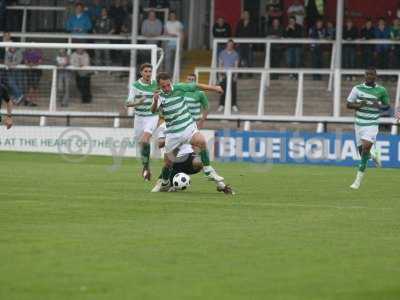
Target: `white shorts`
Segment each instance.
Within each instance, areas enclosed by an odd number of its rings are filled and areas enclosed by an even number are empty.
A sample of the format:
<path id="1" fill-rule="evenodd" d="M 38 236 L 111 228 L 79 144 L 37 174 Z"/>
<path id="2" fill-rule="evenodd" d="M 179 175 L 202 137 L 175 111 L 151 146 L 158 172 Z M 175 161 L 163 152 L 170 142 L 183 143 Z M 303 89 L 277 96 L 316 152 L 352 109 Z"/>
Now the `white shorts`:
<path id="1" fill-rule="evenodd" d="M 361 126 L 355 125 L 355 135 L 356 139 L 357 147 L 362 145 L 362 140 L 365 140 L 375 144 L 376 140 L 376 137 L 378 133 L 378 126 Z"/>
<path id="2" fill-rule="evenodd" d="M 193 136 L 198 132 L 199 132 L 195 123 L 193 123 L 184 130 L 184 131 L 176 133 L 168 133 L 166 134 L 165 145 L 165 153 L 172 153 L 174 150 L 182 145 L 186 144 L 190 144 L 190 142 Z"/>
<path id="3" fill-rule="evenodd" d="M 166 137 L 165 130 L 166 132 L 166 125 L 164 121 L 158 128 L 158 132 L 157 137 L 159 139 L 165 139 Z"/>
<path id="4" fill-rule="evenodd" d="M 158 119 L 159 119 L 158 115 L 145 117 L 136 115 L 134 121 L 134 137 L 136 140 L 140 140 L 144 132 L 149 133 L 152 135 L 156 129 L 158 124 Z"/>

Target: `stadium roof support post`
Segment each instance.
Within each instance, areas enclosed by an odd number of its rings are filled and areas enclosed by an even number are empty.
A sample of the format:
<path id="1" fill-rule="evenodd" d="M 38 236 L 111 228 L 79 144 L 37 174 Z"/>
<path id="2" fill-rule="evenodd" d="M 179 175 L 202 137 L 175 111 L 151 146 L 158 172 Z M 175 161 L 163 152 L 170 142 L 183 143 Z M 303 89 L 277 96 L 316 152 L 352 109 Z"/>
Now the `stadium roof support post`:
<path id="1" fill-rule="evenodd" d="M 131 39 L 131 44 L 137 44 L 138 28 L 138 22 L 137 22 L 139 15 L 139 0 L 133 0 L 132 10 Z M 131 50 L 131 56 L 130 65 L 131 69 L 129 75 L 129 81 L 130 85 L 129 86 L 136 80 L 136 50 Z"/>
<path id="2" fill-rule="evenodd" d="M 337 0 L 337 9 L 336 32 L 336 48 L 335 67 L 334 86 L 333 117 L 339 117 L 340 115 L 341 81 L 341 75 L 340 68 L 341 70 L 342 50 L 342 44 L 343 26 L 344 4 L 344 0 Z"/>

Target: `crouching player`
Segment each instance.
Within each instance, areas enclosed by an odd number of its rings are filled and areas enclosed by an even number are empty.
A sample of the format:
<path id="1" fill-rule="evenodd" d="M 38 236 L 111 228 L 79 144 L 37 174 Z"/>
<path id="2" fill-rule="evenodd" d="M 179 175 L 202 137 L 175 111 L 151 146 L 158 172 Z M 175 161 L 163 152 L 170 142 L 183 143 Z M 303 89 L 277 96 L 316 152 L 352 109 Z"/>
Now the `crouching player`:
<path id="1" fill-rule="evenodd" d="M 171 185 L 172 185 L 172 181 L 175 175 L 179 173 L 184 173 L 190 175 L 199 173 L 203 169 L 203 165 L 199 156 L 195 152 L 193 148 L 190 144 L 184 144 L 175 150 L 175 155 L 176 159 L 173 161 L 172 168 L 169 179 Z M 158 146 L 161 150 L 165 145 L 165 133 L 166 127 L 164 122 L 159 128 L 158 139 Z M 234 193 L 230 185 L 225 184 L 224 181 L 220 181 L 216 183 L 217 185 L 217 191 L 222 192 L 226 194 L 234 194 Z M 169 192 L 176 191 L 176 190 L 173 186 L 168 189 Z M 159 180 L 161 180 L 161 176 L 160 174 Z"/>

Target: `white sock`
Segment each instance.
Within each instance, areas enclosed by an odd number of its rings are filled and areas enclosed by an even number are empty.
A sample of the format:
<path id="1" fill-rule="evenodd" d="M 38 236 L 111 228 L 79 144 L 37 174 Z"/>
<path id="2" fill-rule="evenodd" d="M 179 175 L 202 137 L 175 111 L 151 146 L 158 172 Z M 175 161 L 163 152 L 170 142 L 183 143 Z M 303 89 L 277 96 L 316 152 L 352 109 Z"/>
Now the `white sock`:
<path id="1" fill-rule="evenodd" d="M 364 172 L 359 171 L 357 172 L 356 181 L 357 181 L 361 182 L 363 178 L 364 174 Z"/>
<path id="2" fill-rule="evenodd" d="M 209 165 L 210 166 L 204 166 L 203 169 L 204 173 L 206 173 L 207 174 L 212 172 L 213 171 L 214 171 L 213 167 Z"/>

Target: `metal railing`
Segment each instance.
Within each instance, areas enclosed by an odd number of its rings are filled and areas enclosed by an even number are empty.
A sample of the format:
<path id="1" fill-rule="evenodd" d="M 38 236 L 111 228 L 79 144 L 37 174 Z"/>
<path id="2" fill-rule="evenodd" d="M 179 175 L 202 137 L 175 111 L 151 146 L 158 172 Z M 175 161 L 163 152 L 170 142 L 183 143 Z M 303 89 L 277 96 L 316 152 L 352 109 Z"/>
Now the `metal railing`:
<path id="1" fill-rule="evenodd" d="M 42 33 L 37 32 L 35 33 L 22 33 L 12 32 L 11 37 L 25 38 L 36 39 L 45 39 L 64 40 L 71 45 L 74 40 L 121 40 L 128 41 L 130 46 L 131 36 L 126 34 L 114 35 L 92 34 L 80 34 L 58 33 L 48 33 L 44 32 Z M 182 46 L 180 37 L 165 36 L 153 37 L 137 36 L 137 41 L 152 41 L 156 42 L 160 41 L 162 42 L 175 41 L 176 45 L 176 48 L 174 60 L 173 74 L 172 75 L 174 82 L 178 82 L 180 78 L 181 58 Z M 0 36 L 3 36 L 3 33 L 0 33 Z"/>
<path id="2" fill-rule="evenodd" d="M 328 75 L 332 74 L 332 70 L 326 69 L 290 69 L 276 68 L 272 69 L 256 68 L 232 68 L 228 69 L 220 68 L 215 68 L 197 67 L 195 70 L 196 77 L 199 78 L 199 73 L 208 73 L 216 75 L 218 73 L 222 73 L 226 74 L 226 86 L 225 99 L 224 114 L 219 116 L 222 119 L 234 117 L 235 118 L 238 116 L 233 116 L 231 111 L 232 93 L 231 95 L 233 74 L 238 73 L 257 74 L 261 75 L 259 91 L 258 92 L 257 114 L 255 117 L 260 119 L 267 118 L 274 118 L 274 116 L 266 115 L 264 110 L 265 104 L 265 93 L 267 86 L 267 75 L 272 74 L 298 74 L 298 83 L 295 110 L 294 116 L 281 116 L 281 118 L 285 118 L 288 120 L 293 117 L 298 118 L 304 117 L 303 113 L 304 99 L 304 75 L 313 75 L 317 74 L 324 75 Z M 395 102 L 395 106 L 396 108 L 400 107 L 400 71 L 377 70 L 380 75 L 395 76 L 397 77 L 397 82 Z M 346 118 L 340 116 L 340 108 L 341 98 L 336 96 L 341 94 L 342 85 L 339 85 L 339 92 L 334 94 L 332 104 L 334 115 L 320 118 L 334 118 L 334 120 L 341 120 L 341 118 Z M 339 76 L 348 75 L 362 75 L 366 72 L 363 70 L 339 70 Z M 397 132 L 397 126 L 393 126 L 392 132 Z M 312 116 L 304 116 L 308 118 L 315 119 L 318 117 Z M 335 111 L 339 111 L 339 115 L 335 115 Z M 394 119 L 390 119 L 393 124 L 395 124 Z"/>
<path id="3" fill-rule="evenodd" d="M 332 49 L 330 65 L 330 69 L 333 70 L 334 66 L 334 61 L 336 50 L 336 46 L 335 41 L 329 40 L 303 39 L 289 39 L 281 38 L 283 39 L 259 38 L 233 38 L 235 44 L 265 44 L 264 69 L 270 69 L 271 65 L 271 45 L 274 44 L 325 44 L 332 45 Z M 214 68 L 218 67 L 218 44 L 224 44 L 228 42 L 231 38 L 214 38 L 213 41 L 213 48 L 212 54 L 211 67 Z M 330 91 L 332 87 L 332 83 L 333 73 L 331 73 L 329 77 L 328 91 Z M 215 76 L 210 76 L 210 84 L 215 82 Z M 270 84 L 269 74 L 266 78 L 266 85 L 269 86 Z"/>

